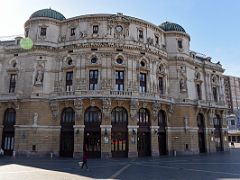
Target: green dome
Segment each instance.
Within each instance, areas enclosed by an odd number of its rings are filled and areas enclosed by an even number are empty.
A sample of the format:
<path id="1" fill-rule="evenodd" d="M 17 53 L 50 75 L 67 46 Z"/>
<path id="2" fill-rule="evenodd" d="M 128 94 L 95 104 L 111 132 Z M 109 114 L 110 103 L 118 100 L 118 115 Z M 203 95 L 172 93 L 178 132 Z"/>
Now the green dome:
<path id="1" fill-rule="evenodd" d="M 30 17 L 30 19 L 40 17 L 44 17 L 51 18 L 62 21 L 62 20 L 66 19 L 62 14 L 54 10 L 50 9 L 41 9 L 43 10 L 39 10 L 33 13 Z"/>
<path id="2" fill-rule="evenodd" d="M 183 27 L 175 23 L 169 22 L 167 21 L 165 22 L 158 26 L 165 31 L 177 31 L 186 33 L 186 32 Z"/>

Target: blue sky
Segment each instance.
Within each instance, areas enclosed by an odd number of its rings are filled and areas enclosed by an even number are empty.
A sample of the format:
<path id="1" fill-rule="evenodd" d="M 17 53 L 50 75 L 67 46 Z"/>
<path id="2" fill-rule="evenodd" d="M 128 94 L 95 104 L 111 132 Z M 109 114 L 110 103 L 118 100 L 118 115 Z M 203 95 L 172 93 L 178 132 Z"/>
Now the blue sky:
<path id="1" fill-rule="evenodd" d="M 175 22 L 184 27 L 184 28 L 191 37 L 191 50 L 199 52 L 211 57 L 213 62 L 220 61 L 224 68 L 226 69 L 225 74 L 240 77 L 240 67 L 238 64 L 238 59 L 240 56 L 240 35 L 239 31 L 240 27 L 240 1 L 236 0 L 153 0 L 86 0 L 2 0 L 1 4 L 0 19 L 1 24 L 0 33 L 0 37 L 23 34 L 23 27 L 24 23 L 32 13 L 40 9 L 52 7 L 51 8 L 60 12 L 67 18 L 85 14 L 100 13 L 114 13 L 121 12 L 127 15 L 143 19 L 152 23 L 158 25 L 165 21 Z"/>

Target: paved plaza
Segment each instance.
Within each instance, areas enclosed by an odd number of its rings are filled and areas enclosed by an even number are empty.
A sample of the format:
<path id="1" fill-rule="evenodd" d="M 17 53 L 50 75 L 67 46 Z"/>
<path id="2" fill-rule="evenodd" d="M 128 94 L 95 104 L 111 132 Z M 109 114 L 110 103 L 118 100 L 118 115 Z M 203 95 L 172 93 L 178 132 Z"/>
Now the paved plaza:
<path id="1" fill-rule="evenodd" d="M 230 152 L 224 152 L 212 154 L 205 154 L 190 156 L 179 156 L 175 157 L 167 156 L 156 158 L 117 159 L 101 160 L 103 159 L 90 159 L 88 163 L 90 168 L 89 171 L 81 169 L 78 164 L 78 160 L 69 159 L 53 158 L 54 159 L 43 158 L 19 157 L 14 159 L 9 157 L 0 157 L 0 180 L 68 180 L 93 179 L 135 179 L 139 180 L 144 179 L 195 179 L 193 180 L 202 179 L 240 179 L 240 149 L 231 149 Z"/>

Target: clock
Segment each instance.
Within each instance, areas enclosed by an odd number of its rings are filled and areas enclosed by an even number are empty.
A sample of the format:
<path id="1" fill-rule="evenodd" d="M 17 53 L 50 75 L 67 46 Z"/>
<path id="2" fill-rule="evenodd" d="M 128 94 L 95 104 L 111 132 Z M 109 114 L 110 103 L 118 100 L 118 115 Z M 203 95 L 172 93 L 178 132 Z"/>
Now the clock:
<path id="1" fill-rule="evenodd" d="M 117 25 L 115 28 L 118 33 L 121 33 L 123 29 L 124 28 L 120 25 Z"/>

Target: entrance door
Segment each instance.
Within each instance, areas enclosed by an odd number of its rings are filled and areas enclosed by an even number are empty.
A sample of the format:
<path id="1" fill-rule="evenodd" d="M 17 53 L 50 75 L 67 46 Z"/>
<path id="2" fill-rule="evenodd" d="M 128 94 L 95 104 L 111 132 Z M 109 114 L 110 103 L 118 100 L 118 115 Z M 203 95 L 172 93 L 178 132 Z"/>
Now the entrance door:
<path id="1" fill-rule="evenodd" d="M 4 151 L 4 155 L 7 155 L 12 156 L 14 148 L 14 139 L 15 131 L 14 126 L 16 122 L 16 111 L 14 109 L 10 108 L 6 110 L 4 116 L 3 126 L 2 141 L 2 147 Z"/>
<path id="2" fill-rule="evenodd" d="M 85 126 L 84 133 L 84 142 L 83 147 L 84 153 L 86 153 L 89 158 L 101 158 L 101 127 L 100 129 L 101 119 L 102 117 L 101 112 L 99 108 L 95 106 L 90 106 L 85 112 L 85 117 L 84 122 Z"/>
<path id="3" fill-rule="evenodd" d="M 200 112 L 197 117 L 198 133 L 198 138 L 199 152 L 202 153 L 206 152 L 205 140 L 205 136 L 204 129 L 205 128 L 204 121 L 204 117 Z"/>
<path id="4" fill-rule="evenodd" d="M 2 146 L 4 151 L 4 155 L 12 156 L 14 148 L 14 129 L 10 130 L 12 129 L 8 130 L 10 129 L 3 129 L 3 133 L 2 140 L 3 140 L 2 142 Z"/>
<path id="5" fill-rule="evenodd" d="M 199 152 L 202 153 L 206 152 L 205 144 L 205 140 L 204 133 L 203 132 L 199 132 L 198 134 L 199 146 Z"/>
<path id="6" fill-rule="evenodd" d="M 164 132 L 160 132 L 158 137 L 159 147 L 159 151 L 160 155 L 166 155 L 167 154 L 166 147 L 166 133 Z"/>
<path id="7" fill-rule="evenodd" d="M 128 116 L 127 111 L 125 108 L 121 107 L 117 107 L 113 109 L 112 114 L 112 125 L 111 140 L 112 138 L 111 145 L 112 157 L 128 157 L 128 130 L 127 126 L 128 122 Z"/>
<path id="8" fill-rule="evenodd" d="M 158 124 L 159 126 L 158 135 L 159 151 L 159 155 L 166 155 L 167 153 L 167 142 L 166 137 L 167 139 L 166 134 L 166 115 L 165 111 L 161 110 L 160 110 L 158 114 Z"/>
<path id="9" fill-rule="evenodd" d="M 84 151 L 90 159 L 91 158 L 100 158 L 101 156 L 101 132 L 100 130 L 95 132 L 91 131 L 87 132 L 87 130 L 84 134 Z"/>
<path id="10" fill-rule="evenodd" d="M 219 115 L 216 115 L 216 118 L 214 118 L 214 124 L 215 132 L 214 130 L 215 141 L 216 151 L 223 151 L 223 147 L 222 136 L 221 130 L 222 126 L 221 123 L 221 119 Z"/>
<path id="11" fill-rule="evenodd" d="M 150 143 L 151 141 L 150 136 L 150 132 L 138 132 L 137 135 L 138 133 L 137 143 L 138 155 L 139 157 L 150 156 L 151 154 L 151 150 L 150 146 L 151 147 Z"/>
<path id="12" fill-rule="evenodd" d="M 74 133 L 73 129 L 72 131 L 64 131 L 64 129 L 61 133 L 60 151 L 60 156 L 65 157 L 73 157 L 74 147 Z"/>
<path id="13" fill-rule="evenodd" d="M 73 126 L 75 123 L 75 114 L 74 110 L 70 107 L 66 108 L 64 108 L 61 119 L 61 126 L 60 143 L 60 156 L 65 157 L 73 157 L 74 149 L 74 130 Z"/>
<path id="14" fill-rule="evenodd" d="M 112 153 L 112 157 L 128 157 L 128 133 L 126 132 L 112 132 L 112 141 L 111 145 Z"/>

